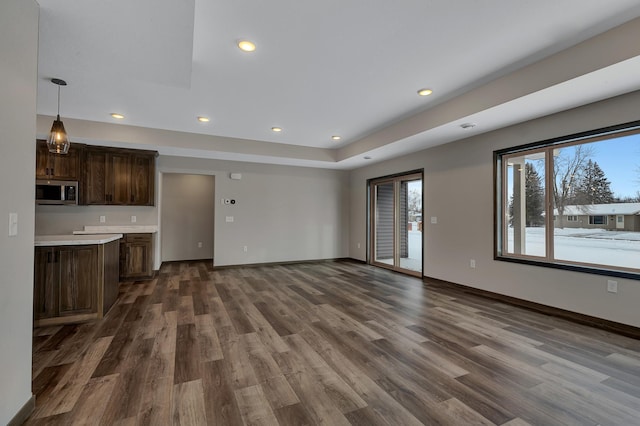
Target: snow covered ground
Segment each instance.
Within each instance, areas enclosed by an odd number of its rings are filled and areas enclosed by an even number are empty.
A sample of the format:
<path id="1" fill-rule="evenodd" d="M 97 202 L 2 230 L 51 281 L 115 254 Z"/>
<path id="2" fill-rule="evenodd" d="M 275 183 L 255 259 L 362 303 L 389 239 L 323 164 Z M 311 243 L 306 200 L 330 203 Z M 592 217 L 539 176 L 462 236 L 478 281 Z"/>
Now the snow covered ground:
<path id="1" fill-rule="evenodd" d="M 562 229 L 556 228 L 554 232 L 554 249 L 555 259 L 632 268 L 640 268 L 640 232 L 609 231 L 598 229 L 566 228 Z M 545 250 L 545 228 L 526 228 L 525 254 L 536 256 L 544 256 Z M 508 249 L 509 253 L 513 253 L 513 229 L 509 228 Z"/>

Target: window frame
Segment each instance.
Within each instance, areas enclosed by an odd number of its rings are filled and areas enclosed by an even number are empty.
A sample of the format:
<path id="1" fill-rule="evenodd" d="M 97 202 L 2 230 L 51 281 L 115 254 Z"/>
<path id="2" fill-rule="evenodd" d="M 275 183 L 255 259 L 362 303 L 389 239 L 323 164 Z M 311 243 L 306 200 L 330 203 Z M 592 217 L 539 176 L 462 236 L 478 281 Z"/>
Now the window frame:
<path id="1" fill-rule="evenodd" d="M 588 273 L 598 275 L 603 275 L 640 280 L 640 269 L 636 269 L 556 259 L 553 252 L 554 240 L 553 231 L 555 218 L 553 204 L 553 155 L 547 155 L 557 148 L 596 142 L 626 136 L 640 134 L 640 120 L 631 122 L 568 135 L 493 151 L 494 174 L 493 178 L 494 188 L 494 260 Z M 508 232 L 504 232 L 505 211 L 508 207 L 504 200 L 507 200 L 507 169 L 504 165 L 505 159 L 517 154 L 524 155 L 540 151 L 545 152 L 545 179 L 544 183 L 545 193 L 545 257 L 510 253 L 506 253 Z M 605 222 L 609 219 L 605 217 Z"/>
<path id="2" fill-rule="evenodd" d="M 608 216 L 606 215 L 589 215 L 589 225 L 608 225 Z M 600 221 L 596 221 L 596 218 L 602 218 L 601 223 Z"/>

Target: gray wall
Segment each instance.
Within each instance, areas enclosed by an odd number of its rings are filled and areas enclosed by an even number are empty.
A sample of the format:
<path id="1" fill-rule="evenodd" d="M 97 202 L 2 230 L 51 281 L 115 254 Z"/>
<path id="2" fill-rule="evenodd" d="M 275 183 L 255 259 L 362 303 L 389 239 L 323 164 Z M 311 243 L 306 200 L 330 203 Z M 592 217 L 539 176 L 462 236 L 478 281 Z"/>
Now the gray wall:
<path id="1" fill-rule="evenodd" d="M 215 233 L 214 262 L 215 266 L 303 260 L 326 259 L 346 257 L 348 253 L 348 210 L 349 206 L 348 173 L 341 171 L 180 157 L 160 156 L 158 160 L 158 168 L 161 173 L 207 174 L 216 176 Z M 224 205 L 219 201 L 224 198 L 235 199 L 236 205 Z M 232 180 L 228 175 L 233 172 L 242 174 L 242 180 Z M 226 216 L 233 216 L 234 222 L 226 222 Z M 242 249 L 247 245 L 247 253 Z"/>
<path id="2" fill-rule="evenodd" d="M 640 296 L 640 285 L 638 281 L 615 278 L 618 283 L 618 294 L 606 293 L 606 282 L 609 277 L 498 261 L 493 260 L 493 150 L 500 149 L 574 133 L 637 120 L 640 91 L 626 95 L 456 142 L 429 149 L 407 156 L 352 171 L 350 185 L 350 256 L 365 261 L 366 221 L 366 180 L 372 178 L 420 168 L 424 168 L 424 275 L 626 324 L 640 327 L 640 310 L 636 307 Z M 469 266 L 470 259 L 475 259 L 477 267 L 473 270 Z M 429 223 L 432 216 L 437 217 L 437 224 Z"/>
<path id="3" fill-rule="evenodd" d="M 35 235 L 71 234 L 73 231 L 82 230 L 85 225 L 158 225 L 158 208 L 153 206 L 74 206 L 52 205 L 37 205 L 35 209 Z M 107 222 L 101 223 L 100 218 L 103 214 Z M 131 223 L 131 216 L 136 216 L 136 223 Z"/>
<path id="4" fill-rule="evenodd" d="M 0 147 L 3 153 L 0 157 L 0 177 L 5 184 L 0 186 L 0 287 L 0 424 L 7 424 L 31 397 L 32 321 L 33 291 L 33 265 L 35 153 L 36 121 L 37 46 L 38 34 L 38 6 L 34 0 L 3 0 L 0 4 L 0 88 Z M 8 237 L 8 219 L 10 211 L 18 214 L 18 236 Z"/>
<path id="5" fill-rule="evenodd" d="M 215 197 L 215 177 L 206 175 L 162 173 L 161 214 L 161 251 L 162 261 L 169 261 L 203 259 L 212 259 L 214 255 L 214 219 Z M 197 247 L 199 242 L 203 247 Z"/>

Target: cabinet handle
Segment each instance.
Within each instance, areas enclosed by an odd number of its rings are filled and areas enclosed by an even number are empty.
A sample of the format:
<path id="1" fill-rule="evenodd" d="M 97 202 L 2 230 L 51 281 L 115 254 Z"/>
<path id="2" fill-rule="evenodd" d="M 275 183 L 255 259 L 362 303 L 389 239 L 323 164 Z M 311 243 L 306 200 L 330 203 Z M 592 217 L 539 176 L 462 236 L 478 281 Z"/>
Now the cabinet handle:
<path id="1" fill-rule="evenodd" d="M 47 175 L 48 177 L 49 173 L 49 168 L 46 168 L 45 171 L 45 175 Z"/>
<path id="2" fill-rule="evenodd" d="M 52 254 L 49 250 L 49 252 L 47 252 L 47 263 L 52 263 Z"/>
<path id="3" fill-rule="evenodd" d="M 134 202 L 134 196 L 132 193 L 130 197 L 131 202 Z"/>
<path id="4" fill-rule="evenodd" d="M 51 176 L 55 176 L 54 170 L 55 169 L 51 168 Z"/>

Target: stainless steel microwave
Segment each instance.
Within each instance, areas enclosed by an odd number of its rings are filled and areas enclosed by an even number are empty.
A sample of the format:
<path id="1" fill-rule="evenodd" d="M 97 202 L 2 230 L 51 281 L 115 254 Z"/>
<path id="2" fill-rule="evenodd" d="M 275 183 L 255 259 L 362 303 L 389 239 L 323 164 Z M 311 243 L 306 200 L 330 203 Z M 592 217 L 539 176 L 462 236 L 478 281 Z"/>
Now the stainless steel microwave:
<path id="1" fill-rule="evenodd" d="M 61 205 L 78 205 L 78 181 L 44 180 L 36 180 L 36 192 L 35 196 L 36 200 L 36 204 Z"/>

